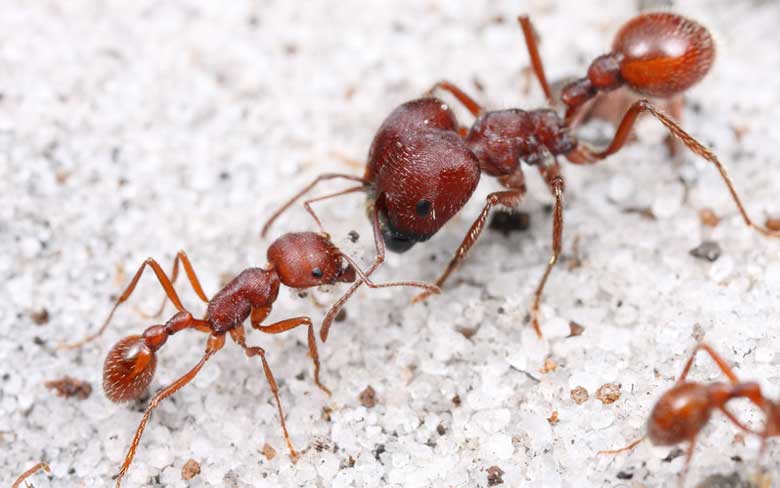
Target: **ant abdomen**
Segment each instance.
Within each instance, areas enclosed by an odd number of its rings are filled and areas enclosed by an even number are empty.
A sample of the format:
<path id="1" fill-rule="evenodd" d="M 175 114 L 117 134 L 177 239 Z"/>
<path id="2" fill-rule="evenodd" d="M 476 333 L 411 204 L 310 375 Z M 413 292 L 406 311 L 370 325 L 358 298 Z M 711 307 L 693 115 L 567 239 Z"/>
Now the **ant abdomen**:
<path id="1" fill-rule="evenodd" d="M 124 338 L 115 344 L 109 352 L 104 363 L 103 374 L 103 386 L 105 394 L 111 401 L 118 402 L 130 401 L 139 397 L 147 390 L 154 374 L 156 366 L 156 354 L 145 342 L 144 337 L 140 335 L 133 335 Z"/>
<path id="2" fill-rule="evenodd" d="M 710 69 L 715 57 L 715 45 L 712 37 L 706 28 L 694 21 L 674 14 L 657 12 L 640 15 L 625 24 L 616 36 L 613 45 L 613 53 L 618 59 L 621 77 L 630 88 L 642 95 L 667 98 L 682 92 L 702 79 Z"/>

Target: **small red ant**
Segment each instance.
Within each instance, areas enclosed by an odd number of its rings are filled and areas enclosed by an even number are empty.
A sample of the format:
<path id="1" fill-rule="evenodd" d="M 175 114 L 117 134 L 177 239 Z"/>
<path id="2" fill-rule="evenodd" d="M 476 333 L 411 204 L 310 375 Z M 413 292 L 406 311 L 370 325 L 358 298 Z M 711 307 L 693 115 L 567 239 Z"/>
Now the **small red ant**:
<path id="1" fill-rule="evenodd" d="M 564 184 L 557 156 L 564 156 L 574 164 L 596 163 L 619 151 L 625 143 L 638 116 L 644 112 L 650 113 L 691 150 L 714 165 L 720 174 L 747 225 L 768 236 L 780 237 L 780 233 L 755 224 L 748 215 L 724 167 L 715 155 L 647 100 L 635 101 L 624 115 L 609 146 L 599 151 L 590 148 L 572 134 L 570 122 L 583 103 L 600 91 L 613 89 L 625 83 L 640 93 L 669 97 L 688 88 L 706 73 L 714 57 L 714 45 L 705 28 L 692 21 L 670 13 L 640 15 L 627 23 L 617 37 L 613 53 L 596 58 L 586 76 L 563 89 L 562 98 L 569 108 L 563 120 L 553 109 L 487 111 L 455 85 L 447 81 L 438 82 L 428 93 L 438 89 L 448 92 L 467 108 L 476 119 L 470 128 L 460 126 L 449 106 L 432 95 L 402 104 L 386 118 L 372 140 L 364 177 L 335 173 L 322 174 L 278 209 L 264 225 L 261 234 L 265 235 L 274 221 L 297 200 L 322 181 L 339 178 L 359 182 L 360 185 L 305 201 L 303 205 L 322 229 L 321 223 L 310 203 L 365 190 L 374 226 L 381 226 L 381 236 L 390 250 L 403 253 L 417 243 L 427 241 L 469 200 L 483 172 L 496 178 L 506 189 L 488 194 L 486 203 L 435 285 L 441 286 L 462 261 L 481 233 L 492 207 L 499 205 L 515 209 L 526 193 L 525 179 L 520 163 L 525 162 L 539 171 L 554 196 L 552 242 L 552 254 L 535 292 L 531 310 L 532 325 L 540 338 L 539 307 L 546 281 L 561 252 Z M 550 103 L 552 98 L 528 16 L 518 18 L 523 31 L 534 70 Z M 337 302 L 326 315 L 320 331 L 321 340 L 326 341 L 329 328 L 342 303 Z M 414 301 L 425 300 L 431 293 L 426 291 L 416 297 Z M 357 281 L 346 296 L 360 285 Z"/>
<path id="2" fill-rule="evenodd" d="M 114 402 L 129 401 L 140 397 L 148 388 L 156 369 L 156 353 L 166 342 L 169 336 L 186 329 L 192 329 L 209 334 L 204 355 L 195 366 L 152 398 L 137 429 L 116 480 L 118 488 L 131 463 L 151 412 L 165 399 L 193 380 L 207 361 L 225 345 L 226 334 L 243 349 L 248 357 L 260 356 L 265 376 L 274 396 L 282 429 L 291 457 L 295 461 L 298 456 L 289 437 L 276 381 L 272 373 L 263 348 L 246 345 L 244 323 L 249 317 L 252 328 L 268 334 L 279 334 L 301 326 L 308 327 L 308 347 L 314 366 L 314 382 L 321 390 L 330 395 L 330 391 L 320 381 L 320 364 L 312 322 L 307 316 L 286 319 L 267 325 L 262 325 L 277 298 L 280 285 L 301 289 L 342 282 L 351 283 L 358 279 L 371 287 L 414 286 L 436 291 L 432 285 L 415 282 L 397 282 L 374 284 L 352 259 L 333 245 L 326 235 L 311 232 L 287 233 L 272 243 L 267 252 L 268 265 L 266 269 L 257 267 L 245 269 L 209 300 L 204 292 L 187 255 L 182 251 L 177 252 L 170 279 L 153 258 L 146 259 L 118 299 L 99 331 L 76 343 L 60 346 L 64 348 L 78 347 L 100 336 L 107 328 L 117 307 L 129 298 L 147 266 L 152 269 L 166 294 L 178 311 L 164 324 L 150 326 L 140 335 L 130 335 L 117 342 L 106 356 L 103 372 L 103 386 L 106 396 Z M 204 318 L 197 319 L 183 306 L 173 286 L 178 274 L 180 262 L 194 291 L 207 306 Z"/>
<path id="3" fill-rule="evenodd" d="M 22 483 L 28 478 L 39 471 L 42 470 L 48 473 L 50 470 L 49 466 L 46 463 L 40 462 L 24 472 L 14 481 L 11 488 L 17 488 L 21 487 Z"/>
<path id="4" fill-rule="evenodd" d="M 697 436 L 708 422 L 714 410 L 719 410 L 741 430 L 762 437 L 762 453 L 768 437 L 780 435 L 780 403 L 776 403 L 764 397 L 758 384 L 754 382 L 740 382 L 725 360 L 706 343 L 699 343 L 692 353 L 675 385 L 661 396 L 654 406 L 647 424 L 647 434 L 620 449 L 599 451 L 599 454 L 618 454 L 632 449 L 647 437 L 654 445 L 669 446 L 688 441 L 688 446 L 685 464 L 681 478 L 685 478 L 694 450 Z M 716 382 L 708 384 L 686 381 L 687 376 L 696 356 L 699 351 L 705 351 L 728 379 L 730 383 Z M 745 426 L 726 408 L 726 404 L 734 398 L 744 398 L 749 400 L 762 410 L 766 416 L 766 421 L 762 432 L 755 431 Z"/>

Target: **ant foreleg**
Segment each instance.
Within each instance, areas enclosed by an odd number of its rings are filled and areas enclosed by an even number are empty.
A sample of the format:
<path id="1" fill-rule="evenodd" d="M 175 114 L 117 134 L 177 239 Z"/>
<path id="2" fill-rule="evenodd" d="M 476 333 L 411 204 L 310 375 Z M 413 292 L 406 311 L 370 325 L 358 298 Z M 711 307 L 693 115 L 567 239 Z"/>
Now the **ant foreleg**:
<path id="1" fill-rule="evenodd" d="M 133 459 L 145 427 L 152 412 L 160 403 L 160 402 L 173 394 L 195 378 L 208 359 L 209 359 L 224 346 L 225 339 L 225 335 L 211 335 L 208 340 L 206 350 L 204 355 L 196 365 L 188 372 L 173 383 L 156 394 L 150 402 L 140 422 L 116 479 L 116 487 L 120 488 L 122 479 L 128 470 Z"/>
<path id="2" fill-rule="evenodd" d="M 49 466 L 46 463 L 40 462 L 35 465 L 21 474 L 14 482 L 12 485 L 12 488 L 19 488 L 22 482 L 40 470 L 42 470 L 48 473 L 50 470 Z"/>
<path id="3" fill-rule="evenodd" d="M 487 218 L 492 208 L 497 205 L 502 205 L 509 208 L 515 208 L 519 203 L 524 195 L 524 191 L 515 189 L 491 193 L 487 197 L 487 202 L 479 216 L 474 222 L 442 274 L 435 281 L 436 286 L 441 287 L 449 276 L 460 264 L 470 249 L 479 237 L 483 229 Z M 428 298 L 433 293 L 429 292 L 424 292 L 413 298 L 413 303 L 419 302 Z"/>
<path id="4" fill-rule="evenodd" d="M 449 93 L 457 99 L 474 117 L 478 117 L 484 110 L 484 108 L 462 90 L 454 84 L 445 80 L 443 80 L 438 82 L 429 89 L 427 93 L 432 95 L 436 89 L 440 89 Z"/>
<path id="5" fill-rule="evenodd" d="M 754 223 L 747 213 L 739 196 L 734 187 L 725 167 L 719 160 L 716 155 L 705 147 L 683 129 L 673 120 L 655 107 L 647 100 L 642 99 L 632 104 L 624 116 L 616 132 L 612 141 L 607 148 L 602 151 L 595 152 L 588 148 L 583 146 L 578 147 L 572 154 L 575 162 L 586 162 L 594 162 L 605 158 L 620 150 L 625 143 L 638 116 L 644 112 L 648 112 L 652 115 L 668 129 L 672 135 L 682 142 L 692 151 L 714 165 L 720 174 L 746 225 L 769 237 L 780 237 L 780 231 L 775 231 Z"/>
<path id="6" fill-rule="evenodd" d="M 119 305 L 128 299 L 133 292 L 143 272 L 147 266 L 151 267 L 164 290 L 167 296 L 173 303 L 177 310 L 181 312 L 185 310 L 170 280 L 164 272 L 160 265 L 152 258 L 147 258 L 137 271 L 129 284 L 117 300 L 111 310 L 104 322 L 98 331 L 75 343 L 63 343 L 58 345 L 58 349 L 72 349 L 77 348 L 99 337 L 107 328 L 115 312 Z"/>
<path id="7" fill-rule="evenodd" d="M 263 226 L 260 235 L 261 237 L 265 237 L 269 229 L 276 219 L 305 194 L 312 190 L 319 182 L 326 180 L 340 178 L 359 182 L 366 186 L 370 183 L 364 179 L 364 178 L 348 174 L 334 173 L 327 173 L 317 176 L 312 182 L 306 186 L 275 211 L 265 224 Z"/>
<path id="8" fill-rule="evenodd" d="M 329 396 L 332 394 L 330 390 L 320 382 L 320 363 L 318 351 L 312 323 L 309 317 L 303 316 L 284 320 L 268 325 L 262 325 L 258 322 L 252 321 L 251 324 L 253 328 L 267 334 L 279 334 L 295 328 L 299 326 L 307 326 L 308 332 L 307 334 L 309 353 L 312 359 L 314 367 L 314 380 L 316 385 Z"/>
<path id="9" fill-rule="evenodd" d="M 376 252 L 375 259 L 367 271 L 360 273 L 367 278 L 384 262 L 385 256 L 385 247 L 378 216 L 378 207 L 382 201 L 382 196 L 374 204 L 371 214 L 371 220 Z M 355 281 L 345 293 L 331 307 L 325 316 L 321 325 L 320 332 L 320 337 L 323 342 L 327 340 L 330 326 L 338 313 L 346 302 L 355 292 L 360 287 L 363 282 L 362 278 Z"/>
<path id="10" fill-rule="evenodd" d="M 517 18 L 522 30 L 533 70 L 541 86 L 549 105 L 554 108 L 555 102 L 553 98 L 551 90 L 546 77 L 541 57 L 538 51 L 538 45 L 534 27 L 527 15 L 522 15 Z"/>
<path id="11" fill-rule="evenodd" d="M 343 190 L 304 201 L 303 205 L 307 212 L 309 213 L 316 223 L 321 233 L 328 235 L 323 226 L 319 218 L 313 210 L 310 204 L 348 194 L 365 190 L 364 184 L 359 186 L 353 187 Z"/>
<path id="12" fill-rule="evenodd" d="M 248 357 L 260 356 L 262 362 L 264 373 L 274 396 L 277 406 L 280 422 L 292 461 L 296 462 L 298 458 L 298 454 L 292 444 L 286 425 L 284 413 L 279 395 L 279 389 L 266 358 L 264 349 L 260 347 L 251 347 L 246 345 L 245 338 L 245 332 L 244 327 L 240 326 L 230 330 L 230 334 L 233 339 L 239 346 L 243 348 Z"/>
<path id="13" fill-rule="evenodd" d="M 646 436 L 643 436 L 633 441 L 628 445 L 624 447 L 618 449 L 610 450 L 602 450 L 597 452 L 597 454 L 602 455 L 616 455 L 633 449 L 640 443 L 646 439 Z"/>

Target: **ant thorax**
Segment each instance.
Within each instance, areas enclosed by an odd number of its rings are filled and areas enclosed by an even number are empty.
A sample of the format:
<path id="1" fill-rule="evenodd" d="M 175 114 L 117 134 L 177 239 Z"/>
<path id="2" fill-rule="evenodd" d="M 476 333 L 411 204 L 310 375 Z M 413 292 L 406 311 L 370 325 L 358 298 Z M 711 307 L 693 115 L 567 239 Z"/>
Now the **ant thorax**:
<path id="1" fill-rule="evenodd" d="M 517 169 L 520 162 L 524 161 L 531 165 L 540 163 L 552 156 L 566 154 L 576 147 L 576 141 L 562 120 L 555 111 L 547 109 L 528 111 L 517 109 L 506 109 L 485 113 L 476 119 L 466 139 L 466 143 L 479 160 L 481 170 L 492 176 L 502 176 L 511 174 Z"/>

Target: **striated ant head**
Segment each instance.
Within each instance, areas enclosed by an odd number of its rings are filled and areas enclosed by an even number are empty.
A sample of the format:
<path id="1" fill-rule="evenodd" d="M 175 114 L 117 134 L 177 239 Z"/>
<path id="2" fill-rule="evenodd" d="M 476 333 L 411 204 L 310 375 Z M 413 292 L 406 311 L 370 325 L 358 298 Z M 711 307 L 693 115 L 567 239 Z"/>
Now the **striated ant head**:
<path id="1" fill-rule="evenodd" d="M 284 285 L 293 288 L 308 288 L 331 284 L 338 282 L 354 282 L 356 278 L 355 270 L 343 260 L 341 251 L 327 238 L 321 234 L 313 232 L 286 233 L 272 243 L 267 252 L 267 259 L 273 267 Z"/>
<path id="2" fill-rule="evenodd" d="M 371 198 L 378 212 L 385 244 L 393 252 L 404 252 L 417 243 L 429 239 L 467 202 L 477 185 L 480 171 L 478 162 L 473 154 L 463 143 L 457 131 L 458 125 L 454 115 L 446 103 L 436 98 L 428 97 L 406 102 L 394 110 L 383 123 L 376 135 L 369 151 L 366 179 L 374 182 Z"/>
<path id="3" fill-rule="evenodd" d="M 105 394 L 111 401 L 120 402 L 133 400 L 144 394 L 148 388 L 154 374 L 156 366 L 156 355 L 154 350 L 146 344 L 144 336 L 138 335 L 133 335 L 124 338 L 114 345 L 106 357 L 103 370 L 103 386 Z"/>

